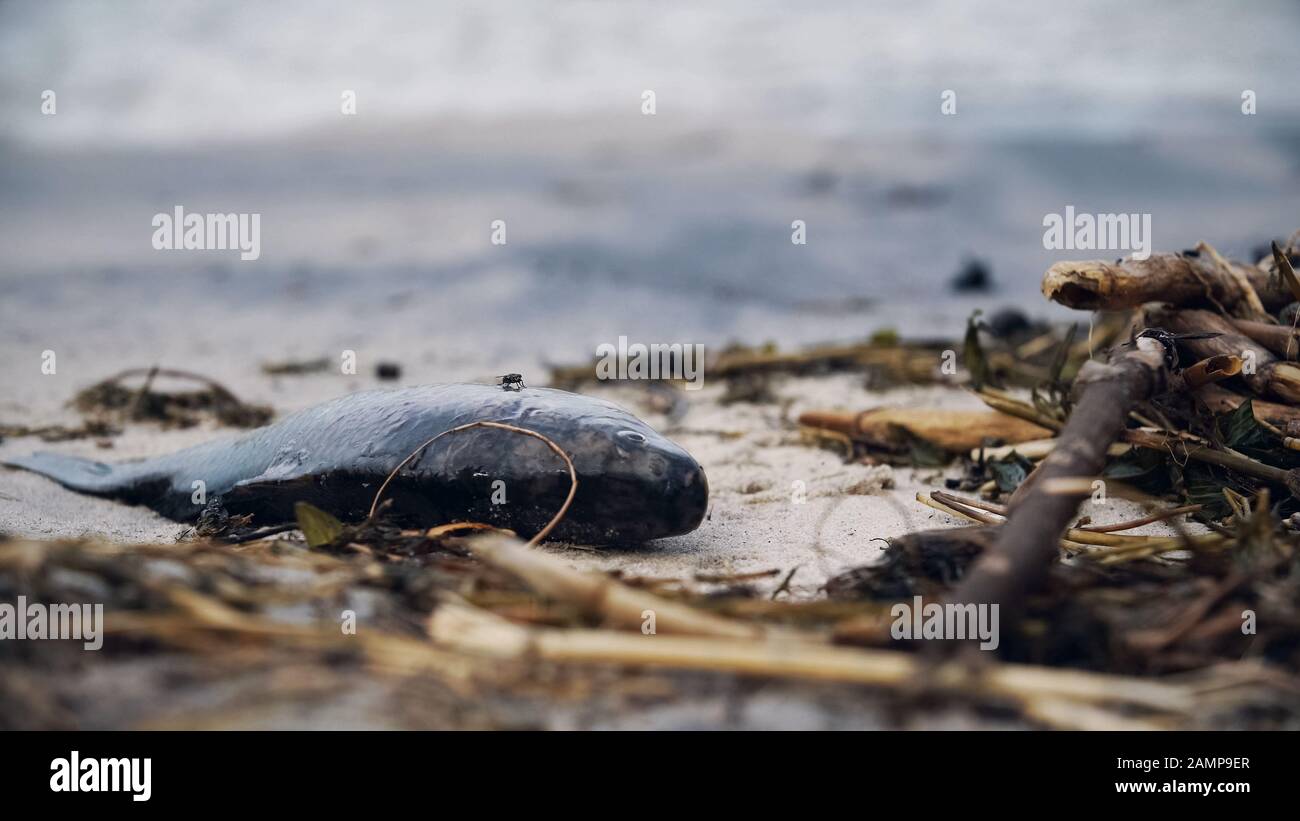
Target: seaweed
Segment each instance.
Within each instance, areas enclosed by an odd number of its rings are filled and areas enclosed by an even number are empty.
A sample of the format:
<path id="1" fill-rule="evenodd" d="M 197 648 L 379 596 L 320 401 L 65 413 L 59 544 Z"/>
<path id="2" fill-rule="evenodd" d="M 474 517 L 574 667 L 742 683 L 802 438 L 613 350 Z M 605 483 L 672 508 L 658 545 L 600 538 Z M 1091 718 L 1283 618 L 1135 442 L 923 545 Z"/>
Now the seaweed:
<path id="1" fill-rule="evenodd" d="M 193 427 L 208 418 L 220 424 L 247 428 L 263 426 L 274 416 L 271 407 L 244 402 L 219 383 L 207 377 L 183 371 L 154 367 L 125 370 L 78 392 L 70 404 L 83 414 L 120 423 L 148 421 L 167 427 Z M 154 383 L 158 377 L 200 382 L 204 387 L 192 390 L 164 391 L 154 389 Z M 142 376 L 144 381 L 138 386 L 122 384 L 131 378 Z"/>

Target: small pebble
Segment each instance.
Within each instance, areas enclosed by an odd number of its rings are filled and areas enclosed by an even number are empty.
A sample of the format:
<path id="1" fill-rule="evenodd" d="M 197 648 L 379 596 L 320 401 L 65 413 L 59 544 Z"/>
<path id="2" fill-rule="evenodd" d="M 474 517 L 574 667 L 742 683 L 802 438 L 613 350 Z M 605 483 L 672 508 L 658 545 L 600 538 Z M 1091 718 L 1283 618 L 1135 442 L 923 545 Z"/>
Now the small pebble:
<path id="1" fill-rule="evenodd" d="M 982 262 L 976 259 L 970 259 L 965 262 L 962 268 L 951 282 L 952 289 L 957 292 L 986 292 L 992 289 L 993 285 L 992 276 L 988 267 Z"/>

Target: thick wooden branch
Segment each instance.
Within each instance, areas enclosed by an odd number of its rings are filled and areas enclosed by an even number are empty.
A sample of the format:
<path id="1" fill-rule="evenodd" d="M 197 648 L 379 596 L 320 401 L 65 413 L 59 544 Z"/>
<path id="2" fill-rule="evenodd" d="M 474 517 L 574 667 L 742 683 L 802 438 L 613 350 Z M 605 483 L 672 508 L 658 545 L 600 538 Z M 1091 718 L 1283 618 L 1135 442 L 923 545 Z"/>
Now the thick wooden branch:
<path id="1" fill-rule="evenodd" d="M 1169 378 L 1164 346 L 1151 338 L 1138 338 L 1133 348 L 1115 348 L 1108 362 L 1087 362 L 1075 380 L 1076 405 L 1058 439 L 1060 444 L 1039 466 L 1035 486 L 1014 504 L 992 550 L 980 558 L 950 596 L 951 603 L 998 605 L 1000 624 L 1011 625 L 1023 613 L 1026 596 L 1043 582 L 1058 554 L 1060 539 L 1106 463 L 1108 449 L 1124 432 L 1128 415 L 1136 403 L 1164 392 Z"/>
<path id="2" fill-rule="evenodd" d="M 1240 316 L 1263 321 L 1258 307 L 1275 310 L 1293 301 L 1294 297 L 1281 281 L 1258 267 L 1223 260 L 1202 244 L 1195 256 L 1176 254 L 1157 254 L 1145 260 L 1059 262 L 1048 268 L 1042 283 L 1042 292 L 1049 299 L 1072 308 L 1087 310 L 1118 310 L 1135 308 L 1150 302 L 1163 302 L 1179 305 L 1220 305 Z"/>

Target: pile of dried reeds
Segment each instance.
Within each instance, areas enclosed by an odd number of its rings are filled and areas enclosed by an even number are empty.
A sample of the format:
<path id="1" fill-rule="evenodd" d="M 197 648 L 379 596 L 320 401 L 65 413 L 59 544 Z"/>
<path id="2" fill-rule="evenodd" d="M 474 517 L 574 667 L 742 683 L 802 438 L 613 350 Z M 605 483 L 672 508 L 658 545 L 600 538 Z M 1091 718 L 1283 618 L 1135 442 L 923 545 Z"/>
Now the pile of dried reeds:
<path id="1" fill-rule="evenodd" d="M 1204 242 L 1197 249 L 1138 261 L 1058 263 L 1044 276 L 1044 295 L 1063 304 L 1124 317 L 1129 330 L 1116 345 L 1081 362 L 1070 387 L 1045 383 L 1028 398 L 979 382 L 980 369 L 971 368 L 975 389 L 991 408 L 1051 432 L 1034 439 L 1004 423 L 1006 448 L 978 447 L 971 457 L 974 480 L 962 487 L 988 491 L 983 499 L 936 491 L 918 496 L 919 502 L 973 523 L 966 529 L 917 533 L 894 541 L 884 563 L 843 574 L 828 587 L 835 599 L 893 601 L 914 595 L 965 605 L 997 605 L 1002 613 L 1003 657 L 1139 673 L 1202 670 L 1250 657 L 1289 677 L 1300 671 L 1300 553 L 1290 517 L 1300 509 L 1300 372 L 1296 364 L 1300 287 L 1294 272 L 1296 249 L 1279 247 L 1254 266 L 1227 260 Z M 1078 516 L 1082 502 L 1128 497 L 1150 509 L 1140 518 L 1099 527 Z M 882 642 L 883 624 L 864 622 L 855 633 L 858 640 Z M 1159 521 L 1172 526 L 1170 535 L 1133 535 L 1123 532 Z M 852 421 L 858 430 L 872 421 L 865 415 Z"/>

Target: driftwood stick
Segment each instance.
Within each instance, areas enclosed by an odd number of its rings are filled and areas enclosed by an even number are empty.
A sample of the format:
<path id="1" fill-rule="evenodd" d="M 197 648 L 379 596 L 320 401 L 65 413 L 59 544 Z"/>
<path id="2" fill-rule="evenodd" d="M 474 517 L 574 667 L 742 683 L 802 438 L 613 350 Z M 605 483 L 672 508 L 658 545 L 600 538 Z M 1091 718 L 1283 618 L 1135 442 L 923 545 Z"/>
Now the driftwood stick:
<path id="1" fill-rule="evenodd" d="M 1182 340 L 1178 343 L 1199 358 L 1224 355 L 1241 357 L 1248 364 L 1242 368 L 1242 380 L 1259 396 L 1271 396 L 1292 404 L 1300 404 L 1300 367 L 1279 360 L 1266 348 L 1242 333 L 1228 320 L 1212 312 L 1200 310 L 1154 310 L 1147 313 L 1148 325 L 1161 327 L 1179 334 L 1202 333 L 1215 333 L 1220 335 L 1212 338 Z"/>
<path id="2" fill-rule="evenodd" d="M 1257 307 L 1275 310 L 1295 300 L 1284 284 L 1260 268 L 1237 262 L 1221 261 L 1203 244 L 1194 254 L 1157 254 L 1145 260 L 1059 262 L 1050 267 L 1043 278 L 1042 292 L 1049 299 L 1072 308 L 1087 310 L 1119 310 L 1135 308 L 1150 302 L 1163 302 L 1179 305 L 1205 305 L 1221 307 L 1243 317 L 1262 320 Z"/>
<path id="3" fill-rule="evenodd" d="M 1238 331 L 1279 357 L 1289 361 L 1295 361 L 1300 350 L 1300 330 L 1288 325 L 1287 326 L 1255 321 L 1238 319 L 1232 322 Z"/>
<path id="4" fill-rule="evenodd" d="M 799 425 L 838 432 L 854 440 L 884 447 L 905 447 L 910 441 L 909 436 L 915 436 L 951 451 L 966 451 L 979 446 L 988 439 L 1012 444 L 1047 437 L 1051 431 L 1011 415 L 991 410 L 955 410 L 920 408 L 879 408 L 856 413 L 825 411 L 811 411 L 800 414 Z"/>
<path id="5" fill-rule="evenodd" d="M 1257 420 L 1268 423 L 1288 431 L 1289 435 L 1300 435 L 1300 408 L 1252 398 L 1252 409 Z M 1247 398 L 1220 385 L 1210 384 L 1201 387 L 1195 391 L 1195 396 L 1208 410 L 1217 415 L 1225 414 L 1237 409 Z"/>
<path id="6" fill-rule="evenodd" d="M 1137 338 L 1133 348 L 1114 348 L 1108 362 L 1086 362 L 1075 381 L 1076 405 L 1059 437 L 1060 445 L 1039 465 L 1036 486 L 1016 502 L 991 552 L 981 557 L 953 592 L 951 603 L 998 605 L 1001 625 L 1012 625 L 1023 612 L 1026 596 L 1043 582 L 1058 554 L 1058 544 L 1088 491 L 1052 492 L 1052 480 L 1091 480 L 1103 470 L 1109 446 L 1121 436 L 1134 403 L 1164 392 L 1169 377 L 1164 346 L 1152 338 Z"/>

